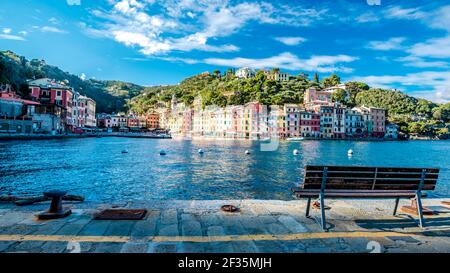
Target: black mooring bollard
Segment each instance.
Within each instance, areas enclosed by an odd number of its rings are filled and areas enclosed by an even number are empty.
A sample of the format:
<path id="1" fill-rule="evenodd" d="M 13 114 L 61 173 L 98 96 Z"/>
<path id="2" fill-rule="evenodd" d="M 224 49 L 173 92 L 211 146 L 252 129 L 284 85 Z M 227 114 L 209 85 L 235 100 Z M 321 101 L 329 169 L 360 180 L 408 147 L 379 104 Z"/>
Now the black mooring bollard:
<path id="1" fill-rule="evenodd" d="M 44 196 L 52 199 L 51 202 L 49 210 L 45 212 L 38 214 L 38 218 L 42 220 L 61 218 L 63 218 L 71 214 L 71 210 L 70 209 L 64 210 L 62 204 L 62 200 L 63 196 L 65 196 L 67 192 L 65 191 L 60 191 L 54 190 L 56 191 L 52 191 L 44 192 Z"/>

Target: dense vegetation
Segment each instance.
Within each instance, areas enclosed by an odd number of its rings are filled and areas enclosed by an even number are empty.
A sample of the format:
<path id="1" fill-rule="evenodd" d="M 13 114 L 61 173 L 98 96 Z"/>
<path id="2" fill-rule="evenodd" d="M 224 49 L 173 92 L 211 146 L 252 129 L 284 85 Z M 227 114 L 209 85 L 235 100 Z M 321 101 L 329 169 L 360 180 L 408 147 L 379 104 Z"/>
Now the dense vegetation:
<path id="1" fill-rule="evenodd" d="M 320 80 L 316 73 L 311 81 L 306 74 L 302 73 L 296 76 L 292 76 L 289 81 L 281 82 L 269 80 L 262 71 L 257 72 L 255 78 L 243 79 L 236 78 L 230 69 L 223 76 L 218 70 L 211 73 L 205 73 L 188 78 L 183 81 L 178 85 L 153 87 L 145 88 L 143 92 L 129 101 L 128 106 L 133 112 L 144 113 L 150 110 L 159 102 L 169 102 L 173 94 L 179 100 L 188 105 L 192 104 L 194 99 L 198 96 L 202 96 L 203 106 L 215 104 L 220 106 L 244 104 L 251 101 L 258 101 L 267 105 L 281 105 L 285 103 L 302 103 L 305 89 L 311 86 L 322 88 L 338 85 L 341 81 L 339 77 L 334 74 L 327 78 Z M 338 89 L 333 95 L 333 100 L 338 101 L 349 107 L 359 106 L 363 105 L 387 109 L 388 120 L 398 124 L 402 132 L 410 134 L 427 135 L 448 135 L 448 124 L 450 120 L 450 103 L 444 104 L 439 104 L 409 96 L 399 91 L 373 88 L 362 82 L 346 82 L 346 90 Z"/>
<path id="2" fill-rule="evenodd" d="M 79 92 L 92 98 L 97 102 L 97 112 L 115 112 L 123 110 L 126 100 L 139 94 L 145 88 L 134 84 L 115 81 L 81 80 L 78 76 L 63 71 L 57 67 L 46 64 L 45 61 L 34 59 L 29 61 L 25 57 L 17 55 L 10 51 L 0 51 L 0 84 L 7 83 L 12 85 L 14 89 L 18 91 L 25 98 L 28 94 L 28 87 L 26 83 L 28 79 L 36 79 L 46 77 L 60 81 L 66 81 Z"/>
<path id="3" fill-rule="evenodd" d="M 226 106 L 244 104 L 251 101 L 258 101 L 267 105 L 281 105 L 285 103 L 303 103 L 304 92 L 309 87 L 323 88 L 336 85 L 342 82 L 336 74 L 320 80 L 318 74 L 314 74 L 311 80 L 305 72 L 291 77 L 289 81 L 280 82 L 271 80 L 261 71 L 257 72 L 255 77 L 246 79 L 240 79 L 234 76 L 234 72 L 231 68 L 224 73 L 216 70 L 211 73 L 203 73 L 186 79 L 177 85 L 144 87 L 135 84 L 118 81 L 83 80 L 76 76 L 47 64 L 42 60 L 34 59 L 30 61 L 9 51 L 0 51 L 0 83 L 10 83 L 23 96 L 27 96 L 28 88 L 25 80 L 46 77 L 67 82 L 82 94 L 92 97 L 97 103 L 97 112 L 117 112 L 125 109 L 140 114 L 150 111 L 159 103 L 165 103 L 170 101 L 173 95 L 187 105 L 192 105 L 195 98 L 201 96 L 203 106 L 212 105 Z M 447 135 L 450 121 L 450 103 L 444 104 L 438 104 L 422 99 L 418 99 L 397 91 L 373 88 L 362 82 L 346 82 L 346 90 L 337 90 L 333 95 L 333 100 L 338 101 L 349 107 L 364 105 L 383 108 L 387 110 L 389 121 L 397 123 L 403 133 L 425 135 Z M 276 68 L 271 72 L 276 72 Z"/>
<path id="4" fill-rule="evenodd" d="M 222 106 L 243 104 L 252 101 L 258 101 L 264 104 L 269 105 L 274 104 L 281 105 L 285 103 L 302 103 L 304 92 L 309 86 L 318 86 L 319 82 L 309 81 L 307 75 L 302 73 L 300 75 L 291 77 L 291 81 L 280 82 L 268 79 L 262 71 L 258 71 L 255 77 L 246 79 L 236 78 L 230 69 L 222 76 L 218 70 L 213 73 L 203 73 L 183 80 L 179 85 L 165 86 L 146 88 L 142 94 L 132 99 L 129 104 L 130 109 L 138 113 L 145 112 L 159 101 L 169 102 L 173 94 L 179 100 L 190 106 L 196 97 L 201 96 L 202 98 L 203 106 L 212 105 L 217 105 Z"/>

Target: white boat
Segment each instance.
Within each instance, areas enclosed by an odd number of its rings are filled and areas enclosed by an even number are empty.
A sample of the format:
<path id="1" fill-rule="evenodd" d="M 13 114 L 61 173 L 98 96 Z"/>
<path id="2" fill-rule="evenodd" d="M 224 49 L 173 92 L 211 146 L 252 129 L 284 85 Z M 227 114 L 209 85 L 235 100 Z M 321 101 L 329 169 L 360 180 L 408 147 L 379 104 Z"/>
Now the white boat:
<path id="1" fill-rule="evenodd" d="M 293 138 L 288 138 L 285 140 L 290 141 L 301 141 L 305 139 L 302 137 L 291 137 Z"/>

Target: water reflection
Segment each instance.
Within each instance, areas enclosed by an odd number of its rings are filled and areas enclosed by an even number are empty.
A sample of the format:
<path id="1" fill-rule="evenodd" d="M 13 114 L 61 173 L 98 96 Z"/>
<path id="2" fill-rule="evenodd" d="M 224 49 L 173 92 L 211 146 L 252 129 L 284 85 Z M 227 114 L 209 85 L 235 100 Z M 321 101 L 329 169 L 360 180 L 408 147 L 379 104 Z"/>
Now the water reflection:
<path id="1" fill-rule="evenodd" d="M 403 166 L 407 167 L 424 166 L 441 168 L 441 175 L 434 196 L 449 196 L 450 163 L 448 157 L 450 150 L 450 141 L 373 142 L 321 141 L 281 142 L 278 150 L 271 152 L 260 151 L 259 142 L 228 140 L 195 140 L 191 141 L 114 138 L 93 138 L 43 141 L 20 141 L 0 142 L 0 194 L 38 194 L 47 189 L 65 189 L 74 194 L 84 195 L 88 200 L 101 201 L 113 201 L 163 199 L 235 199 L 244 198 L 267 199 L 292 199 L 289 187 L 296 186 L 302 179 L 305 164 L 393 166 Z M 162 149 L 168 153 L 165 157 L 158 154 Z M 350 158 L 347 153 L 350 148 L 354 151 Z M 204 150 L 204 155 L 197 154 L 200 148 Z M 293 155 L 294 148 L 299 151 L 299 155 Z M 244 150 L 250 150 L 251 154 L 245 154 Z M 125 154 L 120 153 L 124 149 L 129 151 Z"/>

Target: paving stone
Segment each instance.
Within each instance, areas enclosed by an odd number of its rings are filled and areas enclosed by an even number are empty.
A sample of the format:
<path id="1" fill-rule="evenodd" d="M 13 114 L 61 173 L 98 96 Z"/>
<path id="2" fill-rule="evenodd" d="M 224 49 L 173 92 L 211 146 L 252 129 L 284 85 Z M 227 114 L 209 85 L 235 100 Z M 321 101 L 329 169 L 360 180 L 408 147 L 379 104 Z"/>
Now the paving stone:
<path id="1" fill-rule="evenodd" d="M 254 241 L 254 243 L 261 253 L 282 253 L 287 252 L 284 246 L 283 247 L 283 242 L 277 241 L 267 241 L 261 240 L 263 241 Z"/>
<path id="2" fill-rule="evenodd" d="M 6 251 L 9 247 L 15 243 L 14 241 L 0 241 L 0 252 L 2 252 Z"/>
<path id="3" fill-rule="evenodd" d="M 67 250 L 68 247 L 68 243 L 66 242 L 47 242 L 41 246 L 42 252 L 43 253 L 62 253 Z"/>
<path id="4" fill-rule="evenodd" d="M 216 214 L 214 214 L 209 213 L 205 215 L 201 215 L 200 218 L 201 221 L 204 226 L 214 226 L 219 225 L 223 223 L 223 218 Z"/>
<path id="5" fill-rule="evenodd" d="M 123 243 L 95 243 L 93 247 L 95 248 L 94 253 L 120 253 Z"/>
<path id="6" fill-rule="evenodd" d="M 267 226 L 267 229 L 271 234 L 276 235 L 289 234 L 290 232 L 287 228 L 280 224 L 276 223 L 272 223 Z"/>
<path id="7" fill-rule="evenodd" d="M 376 243 L 372 243 L 372 244 L 376 244 L 377 243 L 376 239 L 374 240 L 369 239 L 371 238 L 343 238 L 343 239 L 347 245 L 348 244 L 351 248 L 353 252 L 362 253 L 367 253 L 371 251 L 370 244 L 368 243 L 372 241 Z"/>
<path id="8" fill-rule="evenodd" d="M 295 240 L 297 241 L 283 241 L 282 244 L 285 249 L 286 252 L 291 253 L 305 253 L 306 251 L 306 246 L 299 240 Z"/>
<path id="9" fill-rule="evenodd" d="M 194 220 L 195 221 L 183 221 L 182 224 L 182 235 L 185 236 L 202 236 L 202 231 L 201 226 L 199 222 Z"/>
<path id="10" fill-rule="evenodd" d="M 247 228 L 254 229 L 259 229 L 264 226 L 262 222 L 261 223 L 259 217 L 255 216 L 237 216 L 239 221 L 243 226 L 244 228 L 249 229 Z"/>
<path id="11" fill-rule="evenodd" d="M 182 213 L 180 217 L 180 218 L 182 222 L 187 221 L 197 221 L 197 220 L 196 216 L 190 213 Z"/>
<path id="12" fill-rule="evenodd" d="M 166 243 L 150 242 L 148 245 L 147 253 L 177 253 L 178 243 Z"/>
<path id="13" fill-rule="evenodd" d="M 175 209 L 170 209 L 162 211 L 161 216 L 161 224 L 166 225 L 177 224 L 178 222 L 177 210 Z"/>
<path id="14" fill-rule="evenodd" d="M 207 228 L 207 235 L 210 236 L 223 236 L 225 235 L 225 231 L 223 227 L 221 226 L 211 226 Z"/>
<path id="15" fill-rule="evenodd" d="M 206 248 L 207 252 L 212 253 L 235 253 L 235 251 L 231 242 L 211 242 L 207 244 Z"/>
<path id="16" fill-rule="evenodd" d="M 277 218 L 273 216 L 269 215 L 258 215 L 257 217 L 258 221 L 264 225 L 277 222 Z"/>
<path id="17" fill-rule="evenodd" d="M 56 232 L 55 233 L 55 234 L 62 235 L 76 235 L 90 222 L 90 218 L 85 217 L 87 218 L 82 218 L 75 220 L 77 221 L 70 222 L 66 222 L 66 224 Z"/>
<path id="18" fill-rule="evenodd" d="M 85 225 L 78 235 L 85 236 L 100 236 L 104 235 L 111 221 L 107 220 L 92 220 L 92 221 Z"/>
<path id="19" fill-rule="evenodd" d="M 35 226 L 19 225 L 15 225 L 13 226 L 3 227 L 0 232 L 0 234 L 14 234 L 25 235 L 30 234 L 36 231 L 37 229 L 37 227 Z"/>
<path id="20" fill-rule="evenodd" d="M 106 236 L 129 236 L 133 227 L 136 223 L 136 221 L 128 220 L 118 220 L 114 221 L 111 221 L 105 233 L 103 234 Z"/>
<path id="21" fill-rule="evenodd" d="M 41 246 L 46 242 L 44 241 L 22 241 L 24 242 L 20 242 L 15 246 L 14 247 L 14 251 L 40 252 L 40 250 Z"/>
<path id="22" fill-rule="evenodd" d="M 147 249 L 148 245 L 148 243 L 142 243 L 128 242 L 124 244 L 123 243 L 122 249 L 121 247 L 120 253 L 145 253 Z"/>
<path id="23" fill-rule="evenodd" d="M 177 250 L 177 252 L 184 253 L 203 253 L 207 252 L 207 250 L 206 243 L 190 242 L 182 242 Z"/>
<path id="24" fill-rule="evenodd" d="M 24 212 L 13 210 L 15 211 L 10 211 L 4 214 L 1 219 L 0 224 L 0 226 L 11 226 L 16 225 L 25 220 L 30 218 L 34 218 L 34 216 L 32 213 L 28 212 Z"/>
<path id="25" fill-rule="evenodd" d="M 279 216 L 277 220 L 284 226 L 288 229 L 293 233 L 301 233 L 308 232 L 307 228 L 303 225 L 290 216 L 282 215 L 283 216 Z"/>
<path id="26" fill-rule="evenodd" d="M 253 253 L 260 252 L 259 250 L 253 241 L 234 241 L 231 243 L 235 252 L 240 253 L 238 252 L 245 253 Z"/>
<path id="27" fill-rule="evenodd" d="M 138 221 L 136 223 L 133 227 L 131 231 L 131 236 L 134 237 L 153 236 L 156 234 L 156 219 L 152 218 L 150 219 L 149 219 Z"/>
<path id="28" fill-rule="evenodd" d="M 178 225 L 174 224 L 170 225 L 167 225 L 160 228 L 159 232 L 159 236 L 179 236 Z"/>
<path id="29" fill-rule="evenodd" d="M 239 220 L 238 217 L 228 216 L 229 217 L 224 217 L 224 220 L 222 224 L 227 235 L 241 235 L 248 234 L 248 233 L 242 224 Z"/>
<path id="30" fill-rule="evenodd" d="M 333 253 L 334 251 L 333 249 L 325 247 L 310 247 L 312 248 L 307 248 L 306 251 L 308 253 Z"/>

